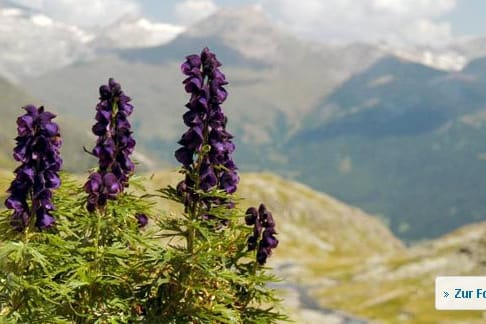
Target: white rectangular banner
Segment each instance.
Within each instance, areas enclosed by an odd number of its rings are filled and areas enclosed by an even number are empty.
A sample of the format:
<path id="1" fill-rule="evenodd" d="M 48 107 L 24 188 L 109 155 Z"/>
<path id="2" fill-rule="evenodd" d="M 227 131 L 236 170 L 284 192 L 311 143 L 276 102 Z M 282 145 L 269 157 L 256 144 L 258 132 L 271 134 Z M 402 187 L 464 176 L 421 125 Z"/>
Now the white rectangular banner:
<path id="1" fill-rule="evenodd" d="M 435 306 L 437 310 L 486 310 L 486 276 L 442 276 L 440 277 L 436 277 L 435 284 Z"/>

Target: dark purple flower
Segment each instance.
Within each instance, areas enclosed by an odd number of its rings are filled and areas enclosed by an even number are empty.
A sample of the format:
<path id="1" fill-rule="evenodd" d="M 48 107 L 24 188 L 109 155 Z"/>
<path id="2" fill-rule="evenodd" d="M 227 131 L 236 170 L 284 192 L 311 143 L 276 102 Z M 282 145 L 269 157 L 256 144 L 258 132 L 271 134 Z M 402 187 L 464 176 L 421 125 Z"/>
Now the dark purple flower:
<path id="1" fill-rule="evenodd" d="M 247 242 L 248 250 L 251 251 L 257 249 L 257 261 L 260 265 L 264 265 L 268 257 L 272 255 L 272 250 L 277 247 L 279 242 L 275 235 L 277 234 L 275 228 L 275 223 L 271 213 L 266 208 L 264 204 L 260 204 L 259 208 L 250 207 L 246 212 L 245 220 L 246 224 L 250 226 L 253 225 L 253 234 L 248 238 Z"/>
<path id="2" fill-rule="evenodd" d="M 95 173 L 91 173 L 88 179 L 88 181 L 84 186 L 85 191 L 88 192 L 99 192 L 101 188 L 102 184 L 102 179 L 101 175 L 97 172 L 93 172 Z"/>
<path id="3" fill-rule="evenodd" d="M 277 247 L 279 242 L 277 238 L 273 235 L 277 234 L 275 231 L 274 227 L 267 227 L 263 232 L 261 243 L 263 248 L 270 248 L 272 249 Z"/>
<path id="4" fill-rule="evenodd" d="M 191 75 L 194 73 L 193 70 L 199 72 L 201 65 L 201 60 L 199 56 L 197 55 L 191 55 L 186 57 L 186 62 L 182 64 L 181 69 L 183 73 L 187 75 Z"/>
<path id="5" fill-rule="evenodd" d="M 114 199 L 118 193 L 120 193 L 122 189 L 122 185 L 119 182 L 116 176 L 112 173 L 106 173 L 103 177 L 103 181 L 104 193 L 108 198 Z"/>
<path id="6" fill-rule="evenodd" d="M 175 156 L 178 161 L 186 167 L 189 167 L 194 161 L 193 162 L 194 151 L 191 150 L 184 147 L 182 147 L 175 151 Z"/>
<path id="7" fill-rule="evenodd" d="M 44 110 L 42 106 L 38 108 L 32 105 L 23 107 L 26 113 L 17 119 L 17 127 L 18 135 L 16 139 L 17 144 L 13 151 L 13 158 L 22 163 L 14 172 L 16 176 L 8 190 L 10 194 L 5 203 L 6 207 L 13 210 L 11 223 L 19 232 L 28 226 L 31 218 L 35 216 L 35 225 L 40 229 L 51 227 L 55 220 L 50 214 L 54 207 L 52 200 L 52 190 L 58 188 L 61 183 L 58 173 L 62 165 L 62 160 L 60 156 L 61 139 L 58 125 L 52 121 L 56 115 Z"/>
<path id="8" fill-rule="evenodd" d="M 257 220 L 258 216 L 258 212 L 256 208 L 252 207 L 251 207 L 247 209 L 245 219 L 246 225 L 250 226 L 255 224 Z"/>
<path id="9" fill-rule="evenodd" d="M 213 167 L 214 166 L 209 163 L 208 159 L 205 159 L 201 164 L 199 171 L 200 179 L 200 188 L 204 191 L 208 191 L 217 184 L 218 180 L 216 173 Z"/>
<path id="10" fill-rule="evenodd" d="M 137 220 L 138 226 L 141 228 L 145 227 L 148 223 L 148 218 L 145 214 L 139 213 L 140 214 L 136 214 L 136 216 L 135 216 Z"/>
<path id="11" fill-rule="evenodd" d="M 55 219 L 44 209 L 38 209 L 36 215 L 37 215 L 36 222 L 36 226 L 40 228 L 47 228 L 51 226 L 55 221 Z"/>
<path id="12" fill-rule="evenodd" d="M 257 248 L 258 242 L 258 237 L 254 235 L 252 235 L 248 238 L 247 242 L 248 250 L 251 251 L 255 250 Z"/>
<path id="13" fill-rule="evenodd" d="M 264 204 L 260 204 L 259 209 L 260 221 L 263 227 L 267 228 L 272 227 L 276 226 L 275 225 L 272 214 L 267 210 L 265 205 Z"/>
<path id="14" fill-rule="evenodd" d="M 220 181 L 220 189 L 222 189 L 228 193 L 233 193 L 236 191 L 238 182 L 239 182 L 239 177 L 235 171 L 230 171 L 226 172 L 223 172 Z"/>
<path id="15" fill-rule="evenodd" d="M 132 136 L 131 125 L 127 118 L 133 111 L 133 106 L 129 103 L 131 99 L 125 95 L 120 86 L 113 78 L 109 78 L 108 85 L 102 85 L 99 90 L 100 96 L 100 101 L 96 107 L 96 122 L 92 129 L 93 133 L 98 137 L 96 144 L 91 153 L 99 159 L 97 171 L 91 174 L 84 188 L 89 195 L 87 201 L 87 208 L 90 212 L 103 207 L 108 199 L 113 199 L 127 187 L 129 178 L 134 172 L 135 166 L 130 157 L 133 152 L 135 145 L 135 141 Z"/>

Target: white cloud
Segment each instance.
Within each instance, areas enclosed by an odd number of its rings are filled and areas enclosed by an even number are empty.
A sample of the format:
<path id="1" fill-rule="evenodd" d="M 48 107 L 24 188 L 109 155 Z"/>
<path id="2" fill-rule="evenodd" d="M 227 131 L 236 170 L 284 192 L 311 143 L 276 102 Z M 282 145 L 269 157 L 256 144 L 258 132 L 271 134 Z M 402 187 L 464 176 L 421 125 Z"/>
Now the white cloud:
<path id="1" fill-rule="evenodd" d="M 102 33 L 102 38 L 108 40 L 110 46 L 121 48 L 157 46 L 167 43 L 172 40 L 178 35 L 186 29 L 181 26 L 163 23 L 156 23 L 144 18 L 138 18 L 136 19 L 125 19 L 114 25 L 104 29 Z"/>
<path id="2" fill-rule="evenodd" d="M 190 25 L 198 21 L 203 19 L 212 14 L 219 8 L 212 0 L 186 0 L 176 4 L 174 8 L 174 13 L 180 24 Z"/>
<path id="3" fill-rule="evenodd" d="M 97 25 L 102 26 L 109 25 L 123 16 L 128 15 L 135 15 L 141 12 L 140 7 L 135 0 L 85 0 L 81 1 L 77 0 L 14 0 L 18 4 L 38 10 L 46 14 L 56 20 L 83 27 L 93 26 Z"/>
<path id="4" fill-rule="evenodd" d="M 308 37 L 331 41 L 382 41 L 398 45 L 409 44 L 427 45 L 448 42 L 451 38 L 451 28 L 448 22 L 439 20 L 441 16 L 451 11 L 455 6 L 457 0 L 328 0 L 308 0 L 304 1 L 286 0 L 262 0 L 263 6 L 277 21 L 281 26 Z"/>
<path id="5" fill-rule="evenodd" d="M 23 77 L 37 76 L 54 69 L 58 69 L 70 64 L 75 61 L 87 59 L 92 57 L 91 49 L 86 47 L 86 43 L 92 40 L 94 36 L 75 26 L 56 21 L 40 13 L 28 15 L 17 9 L 6 9 L 0 8 L 0 49 L 0 74 L 16 82 Z M 41 48 L 42 55 L 38 55 Z"/>

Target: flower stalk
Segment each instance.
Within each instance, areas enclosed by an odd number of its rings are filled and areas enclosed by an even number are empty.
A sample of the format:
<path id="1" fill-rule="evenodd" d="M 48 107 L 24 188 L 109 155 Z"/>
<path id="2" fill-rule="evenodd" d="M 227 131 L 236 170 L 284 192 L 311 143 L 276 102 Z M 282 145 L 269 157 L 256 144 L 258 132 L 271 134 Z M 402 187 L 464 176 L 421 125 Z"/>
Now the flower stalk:
<path id="1" fill-rule="evenodd" d="M 133 105 L 130 104 L 131 98 L 125 95 L 120 86 L 113 78 L 109 78 L 108 85 L 102 85 L 99 90 L 100 96 L 100 101 L 97 105 L 95 118 L 97 122 L 92 128 L 93 133 L 98 137 L 96 144 L 91 153 L 91 154 L 99 159 L 98 169 L 90 174 L 89 178 L 84 187 L 88 195 L 87 209 L 91 212 L 104 209 L 108 200 L 114 200 L 128 185 L 129 177 L 133 174 L 135 167 L 129 156 L 133 153 L 136 142 L 132 136 L 131 125 L 128 118 L 133 112 Z"/>
<path id="2" fill-rule="evenodd" d="M 269 257 L 272 255 L 272 250 L 278 246 L 279 241 L 275 236 L 277 233 L 275 229 L 275 222 L 271 212 L 267 210 L 265 204 L 260 204 L 258 210 L 254 207 L 247 208 L 245 219 L 246 225 L 253 226 L 253 234 L 248 239 L 247 243 L 249 251 L 257 250 L 256 257 L 257 264 L 264 265 Z"/>
<path id="3" fill-rule="evenodd" d="M 16 161 L 21 162 L 20 166 L 15 169 L 15 178 L 8 189 L 9 195 L 5 202 L 6 207 L 13 210 L 11 224 L 16 230 L 28 232 L 30 226 L 34 226 L 30 220 L 35 218 L 35 227 L 42 230 L 50 227 L 56 222 L 51 213 L 54 209 L 52 201 L 52 191 L 60 186 L 61 182 L 58 173 L 62 165 L 62 160 L 60 156 L 60 148 L 62 144 L 58 125 L 53 120 L 55 115 L 45 110 L 43 106 L 37 108 L 31 104 L 22 108 L 27 112 L 17 119 L 17 128 L 18 134 L 16 138 L 17 144 L 14 150 L 13 156 Z"/>
<path id="4" fill-rule="evenodd" d="M 204 48 L 200 55 L 189 55 L 181 66 L 182 73 L 187 76 L 183 82 L 185 90 L 191 97 L 185 108 L 189 109 L 183 116 L 183 120 L 188 129 L 178 142 L 182 147 L 175 151 L 175 157 L 182 165 L 185 179 L 178 184 L 177 191 L 184 201 L 185 209 L 191 220 L 204 219 L 208 220 L 216 218 L 209 214 L 211 207 L 225 205 L 229 208 L 233 207 L 232 202 L 227 199 L 211 197 L 202 198 L 198 191 L 207 193 L 215 189 L 221 190 L 228 194 L 235 193 L 239 179 L 236 166 L 232 159 L 235 146 L 232 141 L 233 136 L 226 130 L 227 120 L 221 106 L 227 97 L 227 92 L 224 86 L 228 84 L 224 75 L 219 68 L 221 64 L 216 57 L 208 48 Z M 187 235 L 188 247 L 192 251 L 194 231 L 190 228 Z"/>

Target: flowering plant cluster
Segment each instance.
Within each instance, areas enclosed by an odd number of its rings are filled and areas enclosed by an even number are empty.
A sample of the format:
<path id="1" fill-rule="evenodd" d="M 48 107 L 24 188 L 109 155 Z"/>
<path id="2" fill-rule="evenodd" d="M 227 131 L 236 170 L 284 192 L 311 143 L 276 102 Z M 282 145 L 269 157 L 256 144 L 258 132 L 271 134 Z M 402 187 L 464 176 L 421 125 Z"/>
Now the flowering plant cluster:
<path id="1" fill-rule="evenodd" d="M 18 135 L 13 157 L 22 164 L 16 169 L 6 202 L 7 212 L 1 212 L 0 226 L 3 236 L 0 253 L 0 322 L 34 323 L 274 323 L 287 318 L 274 308 L 280 301 L 268 284 L 276 278 L 263 266 L 278 244 L 273 216 L 261 203 L 259 210 L 250 207 L 245 216 L 237 207 L 238 200 L 235 195 L 239 178 L 232 154 L 236 148 L 227 129 L 227 120 L 221 107 L 227 96 L 227 82 L 214 53 L 205 48 L 200 55 L 189 55 L 181 67 L 186 78 L 183 82 L 186 90 L 191 96 L 183 120 L 188 129 L 181 138 L 175 156 L 182 165 L 183 180 L 175 187 L 168 186 L 155 193 L 148 192 L 134 175 L 134 164 L 131 158 L 135 145 L 129 118 L 135 108 L 114 78 L 99 88 L 100 100 L 96 107 L 96 122 L 92 129 L 97 138 L 95 147 L 89 153 L 98 159 L 98 164 L 82 187 L 74 177 L 63 175 L 62 187 L 59 173 L 62 163 L 60 156 L 61 137 L 58 125 L 52 121 L 55 116 L 41 107 L 25 106 L 26 113 L 17 119 Z M 160 197 L 184 204 L 184 212 L 180 218 L 156 209 L 154 199 Z M 207 226 L 212 219 L 225 226 Z M 242 223 L 253 226 L 253 232 Z M 35 227 L 30 220 L 35 217 Z"/>

